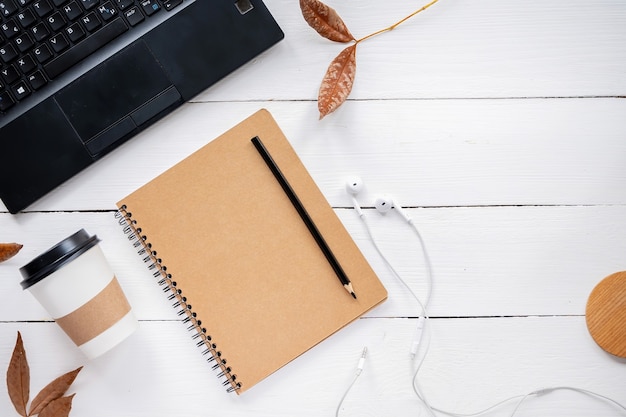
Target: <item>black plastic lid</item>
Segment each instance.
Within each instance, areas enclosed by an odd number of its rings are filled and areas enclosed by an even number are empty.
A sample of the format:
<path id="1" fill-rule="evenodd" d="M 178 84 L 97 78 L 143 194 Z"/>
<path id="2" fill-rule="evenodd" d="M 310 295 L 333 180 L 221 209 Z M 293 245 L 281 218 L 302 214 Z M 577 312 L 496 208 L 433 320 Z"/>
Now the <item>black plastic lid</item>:
<path id="1" fill-rule="evenodd" d="M 34 259 L 26 265 L 20 268 L 20 272 L 24 279 L 21 283 L 22 288 L 26 289 L 40 281 L 83 253 L 97 244 L 99 240 L 96 235 L 91 237 L 84 229 L 80 229 L 79 231 L 63 240 L 43 254 Z"/>

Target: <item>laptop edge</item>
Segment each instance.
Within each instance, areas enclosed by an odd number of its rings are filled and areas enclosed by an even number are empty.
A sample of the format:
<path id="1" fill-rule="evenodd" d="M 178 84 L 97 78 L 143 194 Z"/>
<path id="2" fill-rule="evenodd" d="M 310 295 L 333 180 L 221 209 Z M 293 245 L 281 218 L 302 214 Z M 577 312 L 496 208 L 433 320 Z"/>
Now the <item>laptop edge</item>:
<path id="1" fill-rule="evenodd" d="M 252 4 L 252 9 L 245 13 L 238 9 L 234 1 L 197 0 L 179 12 L 90 70 L 80 77 L 0 129 L 0 197 L 11 214 L 19 212 L 120 145 L 284 38 L 284 34 L 261 1 L 242 2 Z"/>

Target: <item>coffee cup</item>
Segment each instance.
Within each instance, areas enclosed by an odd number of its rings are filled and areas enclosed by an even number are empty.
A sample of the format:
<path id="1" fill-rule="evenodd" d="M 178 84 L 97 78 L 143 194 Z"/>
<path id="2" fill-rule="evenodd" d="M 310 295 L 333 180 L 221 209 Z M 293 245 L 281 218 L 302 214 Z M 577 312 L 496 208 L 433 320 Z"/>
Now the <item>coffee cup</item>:
<path id="1" fill-rule="evenodd" d="M 90 359 L 98 357 L 120 343 L 137 329 L 138 324 L 131 307 L 118 281 L 101 250 L 97 236 L 90 236 L 85 230 L 81 229 L 19 269 L 23 279 L 21 286 L 33 295 L 82 352 Z"/>

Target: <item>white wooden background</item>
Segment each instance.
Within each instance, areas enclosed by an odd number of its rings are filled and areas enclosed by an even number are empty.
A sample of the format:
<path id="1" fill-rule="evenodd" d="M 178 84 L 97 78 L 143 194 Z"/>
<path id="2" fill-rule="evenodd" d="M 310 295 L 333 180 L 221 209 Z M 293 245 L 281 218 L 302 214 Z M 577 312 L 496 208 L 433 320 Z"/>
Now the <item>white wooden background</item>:
<path id="1" fill-rule="evenodd" d="M 457 413 L 474 413 L 509 397 L 552 386 L 572 386 L 590 390 L 626 404 L 626 361 L 607 354 L 594 343 L 585 328 L 585 304 L 590 291 L 603 278 L 626 267 L 626 1 L 444 0 L 396 29 L 358 45 L 356 82 L 348 104 L 319 122 L 315 100 L 319 83 L 328 65 L 344 46 L 320 38 L 303 20 L 296 0 L 266 0 L 285 33 L 285 40 L 17 216 L 0 211 L 0 241 L 24 243 L 24 249 L 13 259 L 0 265 L 0 369 L 6 369 L 17 331 L 22 332 L 31 367 L 33 394 L 63 372 L 85 365 L 70 391 L 77 393 L 71 416 L 331 416 L 351 380 L 364 345 L 370 350 L 364 370 L 344 404 L 341 416 L 427 416 L 410 387 L 414 368 L 407 358 L 418 307 L 377 256 L 343 188 L 348 175 L 361 175 L 368 187 L 359 198 L 384 251 L 418 294 L 425 294 L 424 260 L 417 239 L 394 212 L 384 218 L 371 209 L 376 193 L 392 193 L 408 210 L 422 234 L 432 260 L 434 283 L 429 323 L 431 345 L 418 381 L 431 404 Z M 227 395 L 197 351 L 144 266 L 131 250 L 112 216 L 116 201 L 261 107 L 271 110 L 308 169 L 389 290 L 389 301 L 241 396 Z M 18 268 L 81 227 L 101 238 L 103 248 L 141 321 L 139 330 L 127 341 L 101 358 L 88 363 L 28 292 L 21 291 Z M 358 38 L 391 24 L 425 4 L 419 1 L 347 2 L 328 0 Z M 617 416 L 626 414 L 605 402 L 564 391 L 529 399 L 515 416 Z M 0 415 L 15 415 L 4 388 L 0 388 Z M 509 416 L 514 409 L 511 402 L 488 415 Z"/>

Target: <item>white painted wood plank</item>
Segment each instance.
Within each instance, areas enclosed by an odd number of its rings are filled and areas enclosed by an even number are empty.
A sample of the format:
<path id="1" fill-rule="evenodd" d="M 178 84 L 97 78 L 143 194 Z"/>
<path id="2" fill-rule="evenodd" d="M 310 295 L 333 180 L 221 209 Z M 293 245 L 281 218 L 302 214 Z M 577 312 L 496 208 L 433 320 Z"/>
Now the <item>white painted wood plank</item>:
<path id="1" fill-rule="evenodd" d="M 409 387 L 413 369 L 405 360 L 416 320 L 396 318 L 416 315 L 416 306 L 376 254 L 351 206 L 343 188 L 347 175 L 363 175 L 368 187 L 359 200 L 370 208 L 377 192 L 390 192 L 405 206 L 423 235 L 434 267 L 435 286 L 430 311 L 432 319 L 432 344 L 419 381 L 430 402 L 454 412 L 476 412 L 505 398 L 556 385 L 579 386 L 626 403 L 623 385 L 626 362 L 603 353 L 589 337 L 584 324 L 584 303 L 593 286 L 608 274 L 625 269 L 626 149 L 625 100 L 617 98 L 553 99 L 507 99 L 533 97 L 624 96 L 626 64 L 626 3 L 621 1 L 443 1 L 395 30 L 359 45 L 357 80 L 349 102 L 328 118 L 318 122 L 315 99 L 320 80 L 330 60 L 344 47 L 319 38 L 302 20 L 297 1 L 266 0 L 286 34 L 285 40 L 31 207 L 51 213 L 0 214 L 0 241 L 21 241 L 27 245 L 17 257 L 0 265 L 0 291 L 6 298 L 0 305 L 0 369 L 6 369 L 17 329 L 23 332 L 31 365 L 34 393 L 53 378 L 85 361 L 53 322 L 29 294 L 20 289 L 17 268 L 81 226 L 98 236 L 141 321 L 140 331 L 116 350 L 86 366 L 72 389 L 77 395 L 72 416 L 248 415 L 305 416 L 331 415 L 351 379 L 363 345 L 369 346 L 368 363 L 340 415 L 379 416 L 425 415 Z M 188 336 L 140 260 L 132 253 L 112 217 L 115 202 L 262 106 L 271 110 L 312 175 L 389 290 L 389 301 L 285 368 L 242 397 L 227 396 L 200 359 Z M 382 217 L 365 210 L 381 246 L 420 295 L 425 294 L 424 263 L 414 234 L 394 215 Z M 400 1 L 348 3 L 329 0 L 357 37 L 389 25 L 424 4 Z M 516 416 L 624 416 L 603 402 L 567 391 L 530 399 Z M 11 411 L 9 400 L 0 388 L 0 409 Z M 489 415 L 511 415 L 511 405 Z"/>
<path id="2" fill-rule="evenodd" d="M 350 99 L 447 98 L 496 97 L 623 96 L 626 90 L 626 52 L 623 47 L 626 42 L 626 4 L 622 1 L 607 0 L 595 2 L 558 0 L 548 2 L 536 0 L 522 2 L 511 0 L 468 1 L 440 0 L 437 4 L 388 33 L 370 39 L 357 46 L 357 78 Z M 267 4 L 285 33 L 285 39 L 279 44 L 199 96 L 198 101 L 264 100 L 316 100 L 320 82 L 330 62 L 346 46 L 324 39 L 309 27 L 301 16 L 298 2 L 291 0 L 268 0 Z M 327 4 L 335 8 L 355 37 L 359 38 L 389 26 L 426 4 L 428 1 L 343 2 L 339 0 L 327 0 Z"/>
<path id="3" fill-rule="evenodd" d="M 275 416 L 309 416 L 332 415 L 343 393 L 352 379 L 363 347 L 367 345 L 368 355 L 364 370 L 344 404 L 341 416 L 397 416 L 424 415 L 410 387 L 414 369 L 407 357 L 414 321 L 399 319 L 363 319 L 348 327 L 282 369 L 240 397 L 226 394 L 214 374 L 204 362 L 183 327 L 173 322 L 141 322 L 139 330 L 122 344 L 101 358 L 87 362 L 53 323 L 0 323 L 0 369 L 6 369 L 17 331 L 22 333 L 31 369 L 33 395 L 53 378 L 80 365 L 85 365 L 69 392 L 76 394 L 72 416 L 164 416 L 168 415 Z M 537 389 L 560 385 L 570 385 L 594 391 L 626 403 L 623 381 L 626 362 L 605 355 L 589 337 L 581 317 L 547 317 L 542 318 L 456 319 L 432 320 L 432 343 L 419 378 L 422 389 L 432 404 L 457 412 L 474 412 L 512 396 L 525 394 Z M 622 415 L 604 403 L 575 394 L 557 393 L 529 399 L 518 415 L 584 416 L 588 415 L 614 417 Z M 13 410 L 3 388 L 0 392 L 0 410 Z M 505 407 L 492 415 L 508 415 L 512 407 Z"/>
<path id="4" fill-rule="evenodd" d="M 536 315 L 584 315 L 587 298 L 595 285 L 608 274 L 626 269 L 623 256 L 626 251 L 626 206 L 598 206 L 594 207 L 526 207 L 423 209 L 407 210 L 423 236 L 433 267 L 434 283 L 430 314 L 437 317 Z M 16 257 L 0 265 L 0 293 L 10 295 L 0 306 L 0 321 L 50 320 L 49 316 L 28 293 L 21 290 L 18 268 L 82 227 L 102 240 L 101 245 L 139 317 L 146 320 L 175 318 L 161 291 L 118 227 L 112 212 L 98 213 L 35 213 L 18 216 L 0 215 L 0 240 L 22 242 L 25 246 Z M 425 265 L 418 239 L 394 212 L 382 217 L 373 210 L 365 210 L 379 245 L 394 266 L 421 298 L 427 291 Z M 338 209 L 337 213 L 389 291 L 389 300 L 368 315 L 378 317 L 416 317 L 420 312 L 416 303 L 401 284 L 389 271 L 373 248 L 355 211 Z"/>
<path id="5" fill-rule="evenodd" d="M 623 221 L 626 212 L 623 206 L 615 207 L 545 207 L 426 209 L 407 211 L 419 229 L 431 261 L 433 272 L 432 296 L 430 310 L 431 315 L 449 317 L 461 316 L 540 315 L 565 314 L 584 315 L 588 296 L 596 284 L 607 275 L 626 269 L 623 253 L 626 248 L 626 227 Z M 367 214 L 379 245 L 394 267 L 421 297 L 425 297 L 427 276 L 419 240 L 399 217 L 388 214 L 384 219 L 373 210 Z M 398 311 L 415 316 L 418 310 L 413 300 L 373 252 L 362 226 L 353 224 L 354 212 L 349 219 L 342 215 L 357 242 L 367 242 L 363 248 L 382 276 L 390 293 L 387 303 L 376 314 L 398 316 Z"/>
<path id="6" fill-rule="evenodd" d="M 376 193 L 391 192 L 408 206 L 529 205 L 626 204 L 626 118 L 626 101 L 617 99 L 568 99 L 564 100 L 463 100 L 351 102 L 327 119 L 317 121 L 315 104 L 274 102 L 188 104 L 31 206 L 28 210 L 77 210 L 114 209 L 114 203 L 262 107 L 270 110 L 332 206 L 346 206 L 349 202 L 344 190 L 344 181 L 349 175 L 360 174 L 368 184 L 363 205 L 371 204 Z"/>

